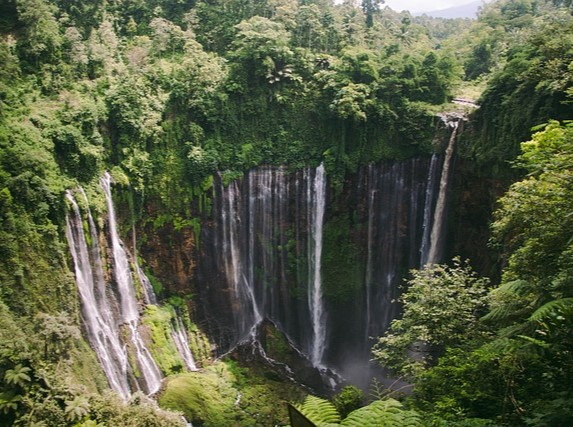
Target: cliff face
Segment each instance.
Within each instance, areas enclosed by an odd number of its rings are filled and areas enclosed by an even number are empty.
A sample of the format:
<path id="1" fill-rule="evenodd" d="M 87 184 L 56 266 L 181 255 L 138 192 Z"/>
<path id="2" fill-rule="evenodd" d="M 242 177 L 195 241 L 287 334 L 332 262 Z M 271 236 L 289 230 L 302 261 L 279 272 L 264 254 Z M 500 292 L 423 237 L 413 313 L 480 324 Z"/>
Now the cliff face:
<path id="1" fill-rule="evenodd" d="M 487 248 L 490 237 L 490 225 L 493 213 L 498 199 L 506 191 L 509 184 L 509 180 L 484 175 L 477 170 L 472 162 L 461 158 L 457 162 L 452 184 L 451 219 L 448 230 L 447 245 L 447 253 L 471 260 L 472 266 L 481 274 L 490 278 L 495 282 L 499 281 L 500 271 L 500 265 L 499 252 L 493 248 Z"/>
<path id="2" fill-rule="evenodd" d="M 347 178 L 342 189 L 335 193 L 325 184 L 325 193 L 320 195 L 320 168 L 293 172 L 277 167 L 262 167 L 249 171 L 244 177 L 225 186 L 220 178 L 214 180 L 211 212 L 203 214 L 199 245 L 191 228 L 174 229 L 172 225 L 157 227 L 146 225 L 140 249 L 152 272 L 171 293 L 192 296 L 189 304 L 199 323 L 216 345 L 218 354 L 249 338 L 263 319 L 271 320 L 296 347 L 318 366 L 332 367 L 349 376 L 354 366 L 368 364 L 371 338 L 382 334 L 399 310 L 395 300 L 399 294 L 399 287 L 410 268 L 418 268 L 429 250 L 444 157 L 436 156 L 366 166 Z M 321 217 L 317 217 L 322 202 L 324 211 Z"/>
<path id="3" fill-rule="evenodd" d="M 170 222 L 162 227 L 155 227 L 151 224 L 147 224 L 143 229 L 143 233 L 146 237 L 146 241 L 141 243 L 140 251 L 154 275 L 160 278 L 162 283 L 168 286 L 170 292 L 183 295 L 189 292 L 191 284 L 197 273 L 197 244 L 193 230 L 187 226 L 176 231 Z M 151 212 L 147 214 L 154 215 Z"/>

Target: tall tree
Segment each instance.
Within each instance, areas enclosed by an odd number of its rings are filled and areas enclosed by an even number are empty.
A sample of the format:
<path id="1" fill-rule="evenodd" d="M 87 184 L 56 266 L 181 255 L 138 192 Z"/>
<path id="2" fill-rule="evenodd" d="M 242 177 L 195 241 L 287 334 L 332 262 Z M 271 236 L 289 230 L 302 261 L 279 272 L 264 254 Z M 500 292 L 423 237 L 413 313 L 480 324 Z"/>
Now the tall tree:
<path id="1" fill-rule="evenodd" d="M 385 3 L 385 0 L 362 0 L 362 9 L 366 16 L 366 26 L 370 29 L 373 25 L 373 17 L 374 13 L 379 11 L 381 5 Z"/>

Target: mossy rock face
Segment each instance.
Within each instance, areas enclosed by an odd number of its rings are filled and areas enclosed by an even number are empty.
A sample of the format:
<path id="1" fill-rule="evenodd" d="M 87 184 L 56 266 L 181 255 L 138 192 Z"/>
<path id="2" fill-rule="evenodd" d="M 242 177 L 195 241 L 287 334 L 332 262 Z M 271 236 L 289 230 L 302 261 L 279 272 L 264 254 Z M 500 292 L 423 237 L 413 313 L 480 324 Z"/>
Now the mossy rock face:
<path id="1" fill-rule="evenodd" d="M 178 375 L 170 378 L 167 382 L 166 390 L 158 400 L 161 407 L 182 411 L 187 420 L 195 425 L 212 426 L 234 426 L 241 418 L 234 408 L 234 403 L 237 399 L 238 391 L 232 387 L 234 379 L 227 369 L 225 365 L 221 363 L 200 373 L 194 372 Z"/>
<path id="2" fill-rule="evenodd" d="M 185 369 L 185 364 L 178 352 L 175 344 L 171 335 L 171 320 L 175 315 L 172 309 L 168 306 L 163 307 L 152 305 L 148 305 L 142 320 L 143 325 L 147 328 L 146 332 L 149 336 L 152 343 L 150 347 L 151 352 L 155 360 L 162 372 L 168 374 L 180 372 Z"/>
<path id="3" fill-rule="evenodd" d="M 352 300 L 361 286 L 364 275 L 358 255 L 359 251 L 351 237 L 353 232 L 350 220 L 344 216 L 334 218 L 324 225 L 323 262 L 322 272 L 323 276 L 323 289 L 325 297 L 330 301 L 342 303 Z"/>
<path id="4" fill-rule="evenodd" d="M 228 361 L 214 364 L 198 372 L 185 373 L 170 377 L 166 382 L 166 386 L 158 401 L 161 407 L 183 412 L 185 418 L 196 426 L 214 427 L 227 426 L 255 426 L 288 425 L 288 416 L 285 402 L 299 399 L 303 394 L 294 387 L 285 385 L 282 381 L 269 379 L 255 369 L 241 368 L 236 362 Z"/>

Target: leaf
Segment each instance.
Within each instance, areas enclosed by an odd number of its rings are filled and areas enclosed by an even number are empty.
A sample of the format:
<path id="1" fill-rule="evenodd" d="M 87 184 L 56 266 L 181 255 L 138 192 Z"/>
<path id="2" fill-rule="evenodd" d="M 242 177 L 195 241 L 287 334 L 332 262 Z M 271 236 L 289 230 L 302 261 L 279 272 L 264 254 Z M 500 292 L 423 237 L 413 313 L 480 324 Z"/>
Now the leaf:
<path id="1" fill-rule="evenodd" d="M 563 298 L 551 301 L 546 303 L 540 307 L 530 316 L 529 320 L 534 321 L 540 321 L 546 318 L 554 316 L 559 313 L 565 315 L 571 316 L 573 312 L 573 298 L 569 297 L 570 298 Z"/>
<path id="2" fill-rule="evenodd" d="M 25 367 L 18 363 L 14 368 L 6 371 L 4 378 L 7 384 L 10 384 L 23 386 L 23 385 L 28 382 L 32 380 L 28 374 L 30 367 Z"/>
<path id="3" fill-rule="evenodd" d="M 342 426 L 357 427 L 421 427 L 422 423 L 419 414 L 416 412 L 402 409 L 402 404 L 394 399 L 376 401 L 367 406 L 352 412 L 341 424 Z"/>
<path id="4" fill-rule="evenodd" d="M 301 405 L 297 405 L 296 408 L 311 421 L 319 427 L 325 427 L 329 424 L 333 424 L 337 425 L 340 421 L 340 417 L 335 406 L 330 402 L 324 399 L 319 398 L 315 396 L 309 395 L 305 399 Z"/>
<path id="5" fill-rule="evenodd" d="M 517 337 L 522 339 L 528 342 L 541 347 L 545 349 L 547 349 L 551 346 L 549 344 L 545 342 L 528 336 L 522 335 L 518 335 Z"/>

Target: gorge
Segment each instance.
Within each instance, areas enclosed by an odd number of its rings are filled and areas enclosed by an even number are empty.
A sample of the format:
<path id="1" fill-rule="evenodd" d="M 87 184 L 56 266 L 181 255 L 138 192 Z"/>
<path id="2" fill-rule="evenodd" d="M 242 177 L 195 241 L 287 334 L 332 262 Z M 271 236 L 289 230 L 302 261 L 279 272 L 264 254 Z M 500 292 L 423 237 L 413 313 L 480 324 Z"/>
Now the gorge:
<path id="1" fill-rule="evenodd" d="M 93 426 L 180 427 L 188 421 L 196 427 L 296 426 L 300 416 L 317 425 L 362 425 L 567 427 L 572 424 L 572 208 L 573 6 L 569 0 L 497 0 L 483 4 L 476 19 L 445 19 L 394 11 L 382 1 L 280 0 L 111 0 L 87 2 L 56 0 L 5 0 L 0 7 L 0 426 L 87 427 Z"/>
<path id="2" fill-rule="evenodd" d="M 338 372 L 338 379 L 367 387 L 372 378 L 368 368 L 373 337 L 381 336 L 400 310 L 396 303 L 400 286 L 409 269 L 440 261 L 454 148 L 460 117 L 444 120 L 442 126 L 450 130 L 445 154 L 366 166 L 347 182 L 338 201 L 330 191 L 324 165 L 292 172 L 284 167 L 263 166 L 248 171 L 243 178 L 224 184 L 220 176 L 215 181 L 211 214 L 203 223 L 199 243 L 191 255 L 195 268 L 192 276 L 184 278 L 192 287 L 199 318 L 193 320 L 203 325 L 211 341 L 217 344 L 214 355 L 224 355 L 236 346 L 256 340 L 261 321 L 270 321 L 317 370 Z M 72 192 L 66 194 L 71 205 L 67 232 L 82 304 L 84 327 L 112 388 L 126 397 L 139 388 L 152 395 L 160 389 L 162 374 L 148 349 L 141 331 L 140 313 L 145 305 L 158 303 L 147 277 L 134 256 L 129 256 L 119 236 L 111 190 L 111 176 L 107 172 L 100 180 L 107 206 L 105 234 L 99 234 L 89 208 L 82 214 Z M 175 315 L 170 337 L 187 369 L 197 370 L 182 321 Z M 109 274 L 105 281 L 99 241 L 106 241 Z M 142 254 L 153 252 L 153 241 L 142 244 Z M 83 230 L 86 214 L 90 238 L 85 238 Z M 163 269 L 170 269 L 169 261 L 162 259 Z M 79 192 L 87 205 L 85 193 L 80 187 Z M 161 270 L 152 273 L 161 278 Z"/>

